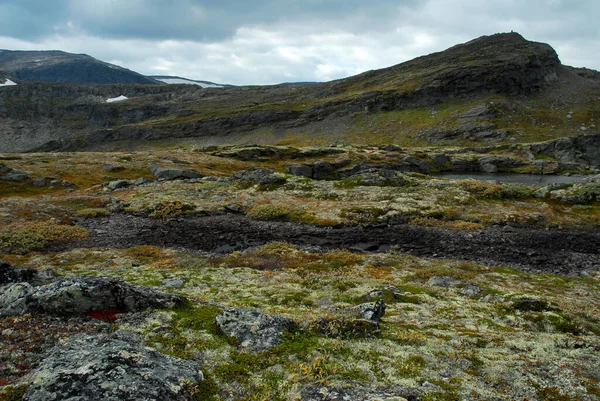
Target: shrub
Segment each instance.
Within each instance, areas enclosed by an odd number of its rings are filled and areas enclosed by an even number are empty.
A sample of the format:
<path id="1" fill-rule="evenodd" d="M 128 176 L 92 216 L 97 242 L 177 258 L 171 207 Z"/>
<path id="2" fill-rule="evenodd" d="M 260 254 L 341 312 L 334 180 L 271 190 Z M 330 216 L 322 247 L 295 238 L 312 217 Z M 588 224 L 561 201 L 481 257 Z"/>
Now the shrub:
<path id="1" fill-rule="evenodd" d="M 110 214 L 108 210 L 103 208 L 87 208 L 78 211 L 74 214 L 78 217 L 87 218 L 92 218 L 106 216 Z"/>
<path id="2" fill-rule="evenodd" d="M 193 211 L 195 208 L 195 206 L 190 204 L 179 202 L 181 201 L 164 201 L 157 204 L 151 208 L 150 217 L 168 217 L 177 216 Z"/>
<path id="3" fill-rule="evenodd" d="M 501 194 L 502 198 L 511 199 L 522 199 L 530 197 L 533 195 L 533 189 L 530 187 L 522 184 L 514 183 L 507 183 L 502 185 L 501 190 Z"/>
<path id="4" fill-rule="evenodd" d="M 6 253 L 23 254 L 33 251 L 43 249 L 53 242 L 67 241 L 87 237 L 89 233 L 84 228 L 76 226 L 61 224 L 51 221 L 45 222 L 29 222 L 21 224 L 12 224 L 5 227 L 0 230 L 0 252 Z"/>
<path id="5" fill-rule="evenodd" d="M 471 179 L 466 180 L 459 181 L 458 187 L 476 196 L 484 198 L 493 199 L 502 198 L 502 186 L 498 184 L 477 180 Z"/>

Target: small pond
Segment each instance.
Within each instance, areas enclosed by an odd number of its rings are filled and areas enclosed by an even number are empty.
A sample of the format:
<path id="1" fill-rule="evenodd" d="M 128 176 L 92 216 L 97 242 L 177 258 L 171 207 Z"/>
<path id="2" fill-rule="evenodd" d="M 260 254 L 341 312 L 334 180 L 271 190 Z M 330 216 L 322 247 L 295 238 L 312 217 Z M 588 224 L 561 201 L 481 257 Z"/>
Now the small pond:
<path id="1" fill-rule="evenodd" d="M 518 183 L 533 186 L 544 186 L 554 184 L 573 184 L 583 182 L 589 178 L 589 176 L 575 175 L 571 176 L 559 175 L 522 174 L 510 173 L 491 173 L 475 172 L 453 173 L 446 173 L 436 174 L 436 176 L 451 179 L 473 179 L 485 181 L 495 181 L 503 183 Z"/>

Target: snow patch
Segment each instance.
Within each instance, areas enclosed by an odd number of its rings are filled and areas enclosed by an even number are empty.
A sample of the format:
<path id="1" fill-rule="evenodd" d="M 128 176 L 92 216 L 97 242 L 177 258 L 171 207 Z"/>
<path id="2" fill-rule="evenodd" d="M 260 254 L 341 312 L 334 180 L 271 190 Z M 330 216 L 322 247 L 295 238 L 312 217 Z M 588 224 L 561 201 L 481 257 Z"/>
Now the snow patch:
<path id="1" fill-rule="evenodd" d="M 128 100 L 128 98 L 122 95 L 114 98 L 109 98 L 105 101 L 108 103 L 121 102 L 127 100 Z"/>
<path id="2" fill-rule="evenodd" d="M 200 86 L 204 88 L 224 88 L 222 87 L 224 86 L 211 83 L 191 80 L 179 78 L 154 78 L 157 80 L 163 82 L 167 84 L 187 84 Z"/>
<path id="3" fill-rule="evenodd" d="M 4 83 L 0 83 L 0 87 L 9 86 L 14 86 L 18 84 L 14 82 L 9 79 L 6 79 Z"/>

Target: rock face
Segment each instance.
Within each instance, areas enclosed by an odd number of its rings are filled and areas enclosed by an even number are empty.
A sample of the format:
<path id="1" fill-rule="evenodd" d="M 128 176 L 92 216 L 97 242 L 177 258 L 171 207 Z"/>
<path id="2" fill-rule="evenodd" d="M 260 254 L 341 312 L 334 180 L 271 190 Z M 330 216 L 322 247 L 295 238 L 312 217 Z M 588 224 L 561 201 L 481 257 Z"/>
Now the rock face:
<path id="1" fill-rule="evenodd" d="M 6 263 L 0 262 L 0 285 L 11 283 L 28 282 L 33 281 L 37 276 L 38 271 L 34 269 L 24 268 L 14 268 Z"/>
<path id="2" fill-rule="evenodd" d="M 80 314 L 92 311 L 117 310 L 131 312 L 150 307 L 172 307 L 183 302 L 184 298 L 179 296 L 163 292 L 150 288 L 128 284 L 119 279 L 100 277 L 76 277 L 72 278 L 63 278 L 42 286 L 33 286 L 27 283 L 18 283 L 8 284 L 0 287 L 0 315 L 18 315 L 28 313 L 45 313 L 61 315 Z"/>
<path id="3" fill-rule="evenodd" d="M 563 138 L 546 142 L 529 145 L 527 149 L 531 152 L 532 157 L 539 155 L 548 155 L 553 157 L 561 163 L 584 163 L 596 168 L 600 168 L 600 134 L 585 135 L 576 137 Z"/>
<path id="4" fill-rule="evenodd" d="M 266 350 L 274 346 L 280 345 L 282 341 L 282 335 L 284 330 L 290 330 L 295 327 L 295 323 L 289 319 L 277 316 L 270 316 L 254 310 L 241 309 L 228 310 L 217 316 L 216 321 L 222 332 L 228 336 L 235 338 L 241 348 L 249 351 L 258 352 Z"/>
<path id="5" fill-rule="evenodd" d="M 195 363 L 163 355 L 147 347 L 133 334 L 116 333 L 108 336 L 80 335 L 71 338 L 65 345 L 56 347 L 33 374 L 32 383 L 22 400 L 27 401 L 110 401 L 135 400 L 153 400 L 174 401 L 191 400 L 191 393 L 193 386 L 204 380 L 203 373 Z"/>

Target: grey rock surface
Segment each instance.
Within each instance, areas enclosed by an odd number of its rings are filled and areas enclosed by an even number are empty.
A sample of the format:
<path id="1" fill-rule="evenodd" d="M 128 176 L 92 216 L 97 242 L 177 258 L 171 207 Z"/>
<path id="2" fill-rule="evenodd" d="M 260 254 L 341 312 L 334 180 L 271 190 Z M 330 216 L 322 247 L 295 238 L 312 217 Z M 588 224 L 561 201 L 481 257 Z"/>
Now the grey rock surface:
<path id="1" fill-rule="evenodd" d="M 56 347 L 32 375 L 31 384 L 22 400 L 29 401 L 132 401 L 153 400 L 170 401 L 191 400 L 190 388 L 204 380 L 203 373 L 194 362 L 166 356 L 144 345 L 134 334 L 115 333 L 110 335 L 78 335 L 73 337 L 64 345 Z"/>
<path id="2" fill-rule="evenodd" d="M 12 315 L 28 313 L 45 313 L 61 315 L 82 314 L 87 312 L 114 309 L 130 312 L 137 311 L 150 307 L 172 307 L 183 302 L 183 297 L 163 292 L 150 288 L 128 284 L 119 279 L 100 277 L 80 277 L 62 278 L 48 284 L 36 287 L 28 286 L 23 283 L 10 284 L 0 287 L 0 315 Z"/>
<path id="3" fill-rule="evenodd" d="M 281 344 L 283 331 L 290 330 L 295 327 L 295 323 L 291 320 L 283 317 L 266 315 L 258 311 L 246 309 L 231 309 L 224 312 L 217 316 L 216 321 L 218 326 L 224 334 L 235 339 L 239 343 L 240 348 L 255 352 L 260 352 Z"/>
<path id="4" fill-rule="evenodd" d="M 38 272 L 34 269 L 28 268 L 19 268 L 13 267 L 6 263 L 0 262 L 0 285 L 11 283 L 26 282 L 33 281 L 36 277 Z"/>
<path id="5" fill-rule="evenodd" d="M 468 285 L 460 290 L 461 294 L 470 297 L 476 297 L 481 294 L 483 290 L 479 287 L 475 285 Z"/>
<path id="6" fill-rule="evenodd" d="M 312 178 L 313 176 L 313 167 L 309 165 L 289 165 L 291 166 L 286 166 L 287 171 L 292 175 L 297 176 L 303 176 L 308 178 Z"/>

